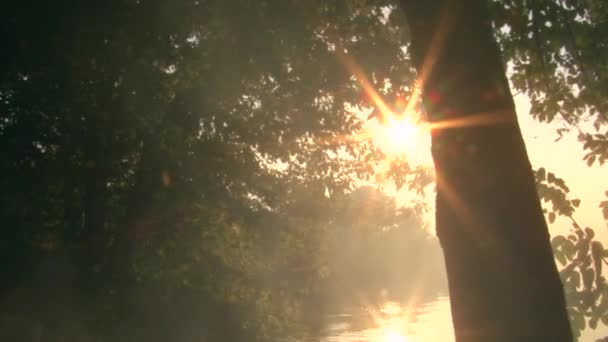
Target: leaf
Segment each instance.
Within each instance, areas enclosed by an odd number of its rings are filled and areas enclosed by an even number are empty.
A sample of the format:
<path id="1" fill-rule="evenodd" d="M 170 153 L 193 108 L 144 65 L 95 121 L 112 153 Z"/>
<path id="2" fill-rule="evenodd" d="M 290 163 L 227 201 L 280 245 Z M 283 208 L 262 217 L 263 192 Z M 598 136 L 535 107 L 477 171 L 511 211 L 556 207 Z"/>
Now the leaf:
<path id="1" fill-rule="evenodd" d="M 571 260 L 573 259 L 576 252 L 576 246 L 575 244 L 576 240 L 572 241 L 570 238 L 564 243 L 562 248 L 567 258 L 567 259 Z"/>
<path id="2" fill-rule="evenodd" d="M 556 217 L 556 216 L 555 212 L 550 212 L 548 216 L 549 223 L 553 223 L 555 221 Z"/>
<path id="3" fill-rule="evenodd" d="M 578 331 L 584 330 L 585 328 L 585 320 L 583 314 L 577 311 L 578 312 L 571 313 L 573 312 L 570 312 L 570 316 L 572 321 L 573 328 Z"/>
<path id="4" fill-rule="evenodd" d="M 602 210 L 603 219 L 608 221 L 608 201 L 602 201 L 599 206 Z"/>
<path id="5" fill-rule="evenodd" d="M 573 272 L 572 277 L 572 281 L 575 288 L 578 288 L 580 286 L 581 278 L 579 273 L 577 272 Z"/>
<path id="6" fill-rule="evenodd" d="M 566 238 L 562 235 L 558 235 L 553 238 L 552 237 L 551 244 L 554 250 L 555 249 L 556 249 L 566 242 Z"/>
<path id="7" fill-rule="evenodd" d="M 588 290 L 591 289 L 594 279 L 594 273 L 593 269 L 589 268 L 586 269 L 582 271 L 583 284 L 584 288 Z"/>
<path id="8" fill-rule="evenodd" d="M 579 199 L 575 199 L 571 201 L 573 206 L 577 208 L 579 207 L 581 200 Z"/>
<path id="9" fill-rule="evenodd" d="M 594 317 L 589 320 L 589 326 L 590 328 L 595 330 L 597 327 L 598 319 Z"/>
<path id="10" fill-rule="evenodd" d="M 538 180 L 543 181 L 546 179 L 546 172 L 545 168 L 541 167 L 536 171 L 536 175 Z"/>
<path id="11" fill-rule="evenodd" d="M 554 256 L 561 265 L 566 265 L 567 261 L 566 257 L 563 252 L 559 251 L 554 251 Z"/>
<path id="12" fill-rule="evenodd" d="M 586 259 L 589 259 L 589 255 L 588 255 L 590 244 L 589 245 L 589 240 L 585 239 L 581 239 L 578 244 L 577 253 L 577 259 L 582 261 Z"/>
<path id="13" fill-rule="evenodd" d="M 598 287 L 600 286 L 602 270 L 602 258 L 604 253 L 604 249 L 602 244 L 598 241 L 593 241 L 591 244 L 591 253 L 593 260 L 594 263 L 594 267 L 596 271 L 596 282 Z"/>
<path id="14" fill-rule="evenodd" d="M 566 185 L 564 180 L 560 178 L 556 178 L 554 183 L 560 188 L 564 190 L 566 193 L 570 192 L 570 190 Z"/>

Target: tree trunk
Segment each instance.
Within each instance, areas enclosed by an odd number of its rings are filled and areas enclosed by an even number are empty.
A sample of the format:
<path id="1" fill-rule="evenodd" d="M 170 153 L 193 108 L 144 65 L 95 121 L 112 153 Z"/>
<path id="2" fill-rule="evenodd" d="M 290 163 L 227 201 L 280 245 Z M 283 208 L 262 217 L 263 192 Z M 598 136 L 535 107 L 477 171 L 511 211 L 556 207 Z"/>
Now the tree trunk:
<path id="1" fill-rule="evenodd" d="M 455 335 L 458 342 L 488 341 L 572 341 L 563 290 L 550 246 L 550 238 L 536 191 L 532 170 L 517 121 L 514 104 L 497 45 L 494 39 L 486 0 L 400 0 L 408 19 L 412 40 L 410 51 L 421 81 L 423 100 L 432 126 L 432 152 L 437 176 L 436 228 L 444 253 L 448 278 Z"/>

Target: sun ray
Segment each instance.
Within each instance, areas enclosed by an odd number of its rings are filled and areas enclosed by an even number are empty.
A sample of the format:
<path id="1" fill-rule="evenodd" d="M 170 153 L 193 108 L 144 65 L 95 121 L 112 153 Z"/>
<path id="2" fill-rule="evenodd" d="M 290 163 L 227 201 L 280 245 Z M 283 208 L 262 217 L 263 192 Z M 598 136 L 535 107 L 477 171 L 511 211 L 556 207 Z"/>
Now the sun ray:
<path id="1" fill-rule="evenodd" d="M 375 106 L 380 111 L 382 115 L 386 115 L 393 114 L 391 110 L 386 104 L 367 77 L 364 71 L 352 57 L 346 53 L 342 51 L 337 51 L 337 55 L 347 69 L 347 70 L 351 72 Z"/>
<path id="2" fill-rule="evenodd" d="M 479 114 L 469 115 L 465 117 L 438 121 L 426 124 L 428 130 L 435 130 L 460 128 L 475 126 L 484 126 L 491 125 L 514 122 L 513 118 L 509 115 L 506 115 L 502 112 L 496 112 L 494 113 Z"/>
<path id="3" fill-rule="evenodd" d="M 415 83 L 414 89 L 406 107 L 406 112 L 412 112 L 418 102 L 430 73 L 436 62 L 440 52 L 441 48 L 449 30 L 452 25 L 453 19 L 450 6 L 454 5 L 455 1 L 452 1 L 445 7 L 439 21 L 439 25 L 437 25 L 437 30 L 433 36 L 425 58 L 423 59 L 417 79 Z"/>

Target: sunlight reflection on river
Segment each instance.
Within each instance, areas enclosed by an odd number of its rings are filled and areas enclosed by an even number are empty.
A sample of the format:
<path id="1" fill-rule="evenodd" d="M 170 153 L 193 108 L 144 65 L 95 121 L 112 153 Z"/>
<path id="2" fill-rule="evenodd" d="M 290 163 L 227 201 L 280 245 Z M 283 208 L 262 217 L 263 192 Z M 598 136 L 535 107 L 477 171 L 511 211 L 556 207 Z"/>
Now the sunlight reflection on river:
<path id="1" fill-rule="evenodd" d="M 441 297 L 433 301 L 412 308 L 408 308 L 396 302 L 387 302 L 379 309 L 374 310 L 362 308 L 348 312 L 328 316 L 329 322 L 321 340 L 323 342 L 353 342 L 357 341 L 380 342 L 411 342 L 444 341 L 449 342 L 454 340 L 448 297 Z"/>

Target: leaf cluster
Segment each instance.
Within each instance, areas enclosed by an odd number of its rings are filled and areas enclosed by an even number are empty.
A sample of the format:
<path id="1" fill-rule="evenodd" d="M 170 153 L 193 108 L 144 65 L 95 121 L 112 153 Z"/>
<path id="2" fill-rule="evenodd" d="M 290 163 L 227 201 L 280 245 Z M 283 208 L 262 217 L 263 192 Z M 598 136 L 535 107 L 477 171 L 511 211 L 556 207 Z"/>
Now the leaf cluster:
<path id="1" fill-rule="evenodd" d="M 608 69 L 606 64 L 608 47 L 608 6 L 602 1 L 562 0 L 508 0 L 510 1 L 491 1 L 496 38 L 501 46 L 514 90 L 527 94 L 532 104 L 530 114 L 542 122 L 561 121 L 563 127 L 557 132 L 561 135 L 574 128 L 578 131 L 587 153 L 585 158 L 590 165 L 596 160 L 605 160 L 605 147 L 602 143 L 608 122 L 608 101 L 605 95 L 608 88 Z"/>
<path id="2" fill-rule="evenodd" d="M 570 233 L 566 235 L 556 235 L 551 241 L 555 258 L 561 268 L 560 273 L 564 287 L 572 326 L 575 336 L 580 337 L 581 331 L 588 326 L 592 329 L 596 328 L 599 322 L 608 326 L 608 285 L 603 274 L 604 264 L 608 265 L 608 251 L 599 240 L 595 239 L 595 231 L 588 227 L 581 227 L 574 217 L 575 210 L 580 204 L 580 199 L 572 199 L 568 197 L 569 189 L 563 180 L 557 177 L 552 173 L 541 168 L 535 171 L 539 197 L 545 202 L 551 203 L 553 210 L 547 211 L 549 223 L 554 223 L 557 216 L 567 218 L 571 223 Z"/>

